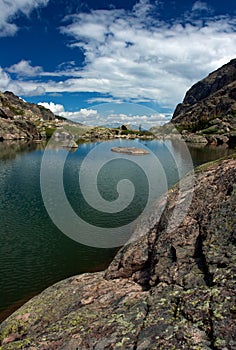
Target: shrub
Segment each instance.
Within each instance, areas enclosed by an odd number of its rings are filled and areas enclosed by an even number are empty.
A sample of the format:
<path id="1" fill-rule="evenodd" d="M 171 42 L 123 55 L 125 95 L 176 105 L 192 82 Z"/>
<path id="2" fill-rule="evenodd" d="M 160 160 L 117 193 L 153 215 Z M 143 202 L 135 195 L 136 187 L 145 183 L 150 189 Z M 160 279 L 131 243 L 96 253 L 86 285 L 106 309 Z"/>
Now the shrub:
<path id="1" fill-rule="evenodd" d="M 52 128 L 46 127 L 45 130 L 46 134 L 46 138 L 48 139 L 51 138 L 51 137 L 55 131 L 56 129 L 57 128 Z"/>

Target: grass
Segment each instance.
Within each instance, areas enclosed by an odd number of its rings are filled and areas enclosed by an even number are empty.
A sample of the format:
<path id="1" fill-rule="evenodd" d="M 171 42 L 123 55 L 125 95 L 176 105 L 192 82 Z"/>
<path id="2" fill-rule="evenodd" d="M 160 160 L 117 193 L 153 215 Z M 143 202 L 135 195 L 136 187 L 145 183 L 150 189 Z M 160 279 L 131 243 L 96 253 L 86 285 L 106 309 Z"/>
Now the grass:
<path id="1" fill-rule="evenodd" d="M 54 127 L 51 128 L 47 127 L 45 128 L 46 136 L 47 139 L 51 138 L 56 129 L 55 127 L 53 128 Z"/>

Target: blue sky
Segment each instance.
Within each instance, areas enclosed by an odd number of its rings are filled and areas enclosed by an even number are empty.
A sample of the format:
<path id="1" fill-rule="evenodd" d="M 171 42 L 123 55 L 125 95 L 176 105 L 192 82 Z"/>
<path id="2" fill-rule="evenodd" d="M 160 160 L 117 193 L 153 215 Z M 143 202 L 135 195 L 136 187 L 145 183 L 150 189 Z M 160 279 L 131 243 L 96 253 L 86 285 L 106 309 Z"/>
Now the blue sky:
<path id="1" fill-rule="evenodd" d="M 158 0 L 96 0 L 0 0 L 0 91 L 9 90 L 28 101 L 43 104 L 54 112 L 76 121 L 91 125 L 100 125 L 116 123 L 129 123 L 133 125 L 141 124 L 146 128 L 162 123 L 169 119 L 177 103 L 181 102 L 187 89 L 194 83 L 236 56 L 236 11 L 235 0 L 220 1 L 216 0 L 201 1 L 181 0 L 176 1 Z"/>

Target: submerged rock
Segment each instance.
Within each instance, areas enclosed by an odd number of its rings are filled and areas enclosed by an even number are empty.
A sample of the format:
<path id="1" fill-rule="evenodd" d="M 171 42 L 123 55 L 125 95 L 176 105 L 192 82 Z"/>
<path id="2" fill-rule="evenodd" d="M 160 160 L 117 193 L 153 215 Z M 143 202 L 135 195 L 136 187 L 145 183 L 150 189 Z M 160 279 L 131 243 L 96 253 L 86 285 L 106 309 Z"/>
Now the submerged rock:
<path id="1" fill-rule="evenodd" d="M 76 276 L 57 283 L 29 301 L 1 324 L 1 349 L 135 349 L 139 350 L 154 349 L 206 349 L 236 349 L 235 311 L 235 282 L 234 278 L 236 258 L 235 250 L 236 218 L 236 157 L 231 158 L 202 166 L 196 173 L 195 188 L 191 205 L 180 227 L 170 232 L 167 227 L 176 203 L 181 200 L 178 196 L 178 185 L 168 192 L 168 202 L 159 222 L 146 229 L 146 233 L 139 240 L 124 247 L 120 250 L 108 269 L 104 272 Z"/>

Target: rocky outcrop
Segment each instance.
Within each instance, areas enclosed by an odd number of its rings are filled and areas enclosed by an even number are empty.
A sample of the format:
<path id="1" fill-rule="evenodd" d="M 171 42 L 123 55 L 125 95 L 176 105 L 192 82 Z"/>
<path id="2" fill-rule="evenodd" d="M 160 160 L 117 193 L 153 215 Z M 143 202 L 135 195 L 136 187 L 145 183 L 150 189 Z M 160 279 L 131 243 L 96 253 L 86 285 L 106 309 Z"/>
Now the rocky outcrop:
<path id="1" fill-rule="evenodd" d="M 8 91 L 4 93 L 0 93 L 0 140 L 9 140 L 32 139 L 41 139 L 46 138 L 46 128 L 52 124 L 55 124 L 57 120 L 54 114 L 49 110 L 41 106 L 30 103 L 25 102 L 20 98 L 16 96 L 11 92 Z"/>
<path id="2" fill-rule="evenodd" d="M 221 117 L 230 116 L 228 120 L 230 124 L 232 118 L 235 125 L 236 103 L 236 59 L 233 59 L 227 64 L 218 69 L 202 80 L 198 82 L 188 90 L 182 103 L 177 106 L 174 112 L 172 120 L 173 123 L 198 123 L 201 121 L 203 124 L 209 120 Z"/>
<path id="3" fill-rule="evenodd" d="M 218 69 L 194 85 L 188 90 L 182 103 L 176 106 L 171 122 L 182 135 L 183 139 L 187 142 L 207 143 L 217 145 L 226 144 L 230 145 L 236 143 L 236 59 L 233 59 L 227 64 Z"/>
<path id="4" fill-rule="evenodd" d="M 31 139 L 39 139 L 44 138 L 42 137 L 46 135 L 42 135 L 35 125 L 35 124 L 30 121 L 26 120 L 12 120 L 0 118 L 0 141 L 6 140 L 10 140 Z"/>
<path id="5" fill-rule="evenodd" d="M 26 102 L 11 92 L 7 91 L 4 93 L 0 93 L 0 117 L 2 118 L 13 119 L 18 117 L 19 119 L 21 118 L 31 120 L 39 119 L 48 120 L 54 120 L 55 116 L 50 110 L 42 106 L 31 103 Z"/>
<path id="6" fill-rule="evenodd" d="M 132 349 L 140 350 L 153 349 L 206 349 L 235 349 L 236 345 L 234 276 L 236 259 L 235 251 L 236 217 L 236 156 L 230 158 L 203 166 L 196 173 L 195 188 L 191 205 L 180 227 L 170 231 L 167 226 L 176 203 L 181 202 L 188 193 L 178 196 L 178 185 L 169 191 L 167 205 L 159 221 L 146 229 L 146 233 L 137 241 L 121 249 L 109 267 L 105 272 L 76 276 L 58 283 L 32 299 L 1 324 L 1 345 L 3 350 L 16 349 Z"/>
<path id="7" fill-rule="evenodd" d="M 129 154 L 134 155 L 142 155 L 149 154 L 149 153 L 146 149 L 134 147 L 115 147 L 111 148 L 111 150 L 112 152 L 121 153 Z"/>

